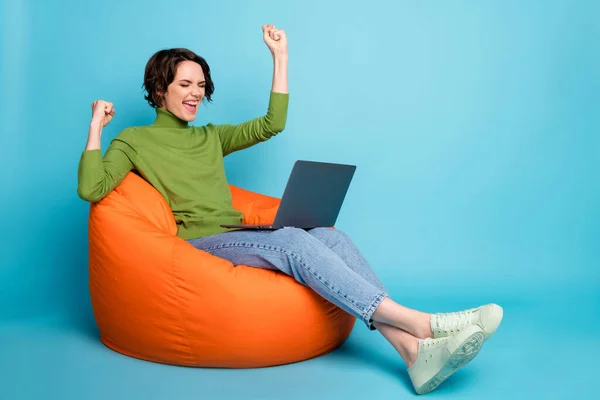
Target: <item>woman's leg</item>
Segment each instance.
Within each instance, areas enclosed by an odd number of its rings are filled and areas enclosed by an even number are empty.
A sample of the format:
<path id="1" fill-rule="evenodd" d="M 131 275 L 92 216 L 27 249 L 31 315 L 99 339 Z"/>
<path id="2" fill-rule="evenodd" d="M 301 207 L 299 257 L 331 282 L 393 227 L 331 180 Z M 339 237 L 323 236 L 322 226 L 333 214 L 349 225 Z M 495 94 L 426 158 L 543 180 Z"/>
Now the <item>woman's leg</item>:
<path id="1" fill-rule="evenodd" d="M 419 339 L 404 330 L 379 322 L 374 322 L 373 324 L 380 333 L 386 338 L 399 354 L 402 358 L 407 366 L 407 367 L 411 367 L 417 359 Z"/>
<path id="2" fill-rule="evenodd" d="M 371 284 L 347 266 L 341 258 L 317 239 L 301 229 L 291 228 L 285 228 L 274 231 L 259 231 L 245 230 L 233 231 L 201 238 L 188 240 L 194 247 L 230 261 L 235 265 L 246 265 L 255 267 L 279 270 L 295 278 L 295 280 L 311 288 L 323 297 L 361 320 L 371 329 L 375 329 L 372 325 L 371 316 L 382 300 L 388 296 L 386 292 Z"/>
<path id="3" fill-rule="evenodd" d="M 354 303 L 368 304 L 386 293 L 357 275 L 335 254 L 321 242 L 308 237 L 303 230 L 286 229 L 277 231 L 236 231 L 188 240 L 194 247 L 230 261 L 235 265 L 246 265 L 255 267 L 282 271 L 296 278 L 301 284 L 316 286 L 316 291 L 325 298 L 363 320 L 365 313 L 363 309 L 357 310 L 348 307 L 346 302 L 339 302 L 339 296 L 332 288 L 339 287 L 344 291 L 343 285 L 336 276 L 340 274 L 350 274 L 349 280 L 345 284 L 352 293 L 369 293 L 366 300 L 354 300 Z M 415 362 L 418 346 L 418 338 L 403 330 L 382 322 L 373 322 L 373 324 L 399 353 L 407 365 L 411 366 Z M 352 259 L 353 252 L 348 244 L 335 244 L 333 238 L 326 233 L 318 237 L 326 238 L 327 243 L 343 254 L 346 259 L 351 261 L 356 271 L 367 271 L 371 270 Z M 321 284 L 311 273 L 306 271 L 303 260 L 313 260 L 312 270 L 326 279 L 328 285 Z M 408 323 L 413 316 L 411 310 L 402 308 L 405 312 L 397 318 Z M 376 309 L 380 309 L 389 300 L 386 296 Z M 375 283 L 379 282 L 374 273 L 367 273 L 367 276 L 375 277 Z M 351 287 L 364 286 L 367 287 L 357 291 Z"/>
<path id="4" fill-rule="evenodd" d="M 346 264 L 350 268 L 370 283 L 385 292 L 385 288 L 373 269 L 349 236 L 339 229 L 325 228 L 314 228 L 306 232 L 317 238 L 330 249 L 336 253 Z M 372 316 L 373 320 L 402 329 L 410 333 L 417 338 L 428 338 L 433 337 L 430 325 L 430 314 L 407 308 L 396 303 L 388 297 L 385 298 Z"/>
<path id="5" fill-rule="evenodd" d="M 313 229 L 313 235 L 296 228 L 284 228 L 276 231 L 262 231 L 240 230 L 189 240 L 195 247 L 230 261 L 235 265 L 244 265 L 279 270 L 293 277 L 299 282 L 310 287 L 323 297 L 365 322 L 369 329 L 374 330 L 373 321 L 377 321 L 403 329 L 417 337 L 423 338 L 432 337 L 428 314 L 406 308 L 392 301 L 381 284 L 374 285 L 361 276 L 357 271 L 365 274 L 376 283 L 379 281 L 365 259 L 356 252 L 348 237 L 337 233 L 338 246 L 334 244 L 333 236 Z M 334 247 L 344 248 L 347 252 L 344 256 L 354 267 L 350 268 L 338 254 L 324 244 L 321 240 L 326 240 Z M 344 245 L 339 247 L 343 240 Z"/>
<path id="6" fill-rule="evenodd" d="M 353 270 L 373 285 L 386 292 L 386 290 L 383 284 L 377 276 L 374 270 L 348 235 L 339 229 L 325 228 L 315 228 L 306 231 L 311 235 L 315 237 L 333 251 Z"/>
<path id="7" fill-rule="evenodd" d="M 409 375 L 417 393 L 427 393 L 433 390 L 458 369 L 470 362 L 478 353 L 485 338 L 493 333 L 500 322 L 502 311 L 499 306 L 487 305 L 476 312 L 477 316 L 469 311 L 447 315 L 432 315 L 407 308 L 394 302 L 388 296 L 381 303 L 372 316 L 374 326 L 390 343 L 403 359 L 409 370 Z M 369 264 L 348 236 L 338 229 L 324 228 L 317 228 L 308 231 L 338 255 L 352 269 L 372 284 L 383 289 L 383 285 Z M 432 329 L 442 338 L 434 339 Z"/>
<path id="8" fill-rule="evenodd" d="M 503 312 L 501 307 L 491 304 L 458 313 L 438 314 L 433 315 L 404 307 L 394 302 L 391 298 L 387 297 L 382 302 L 375 312 L 372 318 L 376 321 L 397 327 L 411 333 L 414 337 L 421 338 L 442 337 L 459 331 L 460 327 L 470 324 L 480 325 L 484 330 L 486 340 L 494 333 L 501 321 Z M 307 231 L 307 232 L 318 239 L 339 256 L 349 267 L 375 286 L 386 291 L 384 286 L 376 275 L 372 268 L 349 236 L 339 229 L 325 228 L 315 228 Z"/>
<path id="9" fill-rule="evenodd" d="M 361 320 L 371 329 L 377 328 L 399 353 L 409 368 L 408 372 L 417 393 L 426 393 L 434 389 L 457 369 L 465 365 L 478 353 L 483 341 L 483 332 L 479 326 L 473 325 L 454 336 L 437 339 L 420 339 L 419 336 L 432 337 L 427 318 L 428 314 L 406 308 L 392 301 L 385 291 L 370 283 L 352 269 L 332 250 L 315 237 L 300 229 L 285 228 L 275 231 L 236 231 L 188 240 L 196 248 L 228 260 L 235 265 L 244 265 L 279 270 L 293 277 L 299 282 L 308 286 L 323 297 Z"/>

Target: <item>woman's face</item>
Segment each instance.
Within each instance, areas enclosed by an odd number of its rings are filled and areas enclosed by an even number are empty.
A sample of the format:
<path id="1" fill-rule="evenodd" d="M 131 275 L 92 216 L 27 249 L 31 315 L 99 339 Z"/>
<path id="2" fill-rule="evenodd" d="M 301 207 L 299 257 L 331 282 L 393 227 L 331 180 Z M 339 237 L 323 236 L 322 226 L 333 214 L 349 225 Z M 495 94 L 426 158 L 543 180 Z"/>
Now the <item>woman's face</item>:
<path id="1" fill-rule="evenodd" d="M 168 87 L 164 99 L 162 107 L 166 109 L 182 120 L 189 122 L 195 120 L 198 108 L 203 100 L 205 93 L 205 78 L 201 66 L 195 62 L 186 60 L 179 63 L 177 69 L 173 82 Z"/>

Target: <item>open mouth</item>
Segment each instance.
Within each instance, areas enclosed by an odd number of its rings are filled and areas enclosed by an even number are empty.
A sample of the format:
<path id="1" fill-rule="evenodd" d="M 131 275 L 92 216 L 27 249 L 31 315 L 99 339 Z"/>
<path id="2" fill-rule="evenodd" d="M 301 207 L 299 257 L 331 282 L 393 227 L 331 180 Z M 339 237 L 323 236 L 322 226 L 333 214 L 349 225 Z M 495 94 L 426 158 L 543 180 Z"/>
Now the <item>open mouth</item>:
<path id="1" fill-rule="evenodd" d="M 191 113 L 195 113 L 197 109 L 199 102 L 200 101 L 184 101 L 183 103 L 184 107 L 187 111 Z"/>

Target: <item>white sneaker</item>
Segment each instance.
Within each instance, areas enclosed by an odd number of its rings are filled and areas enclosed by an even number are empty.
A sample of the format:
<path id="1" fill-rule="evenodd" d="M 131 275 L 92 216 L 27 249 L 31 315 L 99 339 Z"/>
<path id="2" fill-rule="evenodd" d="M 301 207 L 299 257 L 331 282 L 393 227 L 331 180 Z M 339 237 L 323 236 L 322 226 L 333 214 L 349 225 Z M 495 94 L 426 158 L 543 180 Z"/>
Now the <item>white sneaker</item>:
<path id="1" fill-rule="evenodd" d="M 408 373 L 417 394 L 425 394 L 434 390 L 445 380 L 452 374 L 472 360 L 479 352 L 484 341 L 484 331 L 477 325 L 470 325 L 461 330 L 457 334 L 437 339 L 420 339 L 417 359 L 413 365 L 408 369 Z"/>
<path id="2" fill-rule="evenodd" d="M 495 304 L 488 304 L 480 307 L 459 312 L 432 314 L 430 322 L 431 329 L 435 338 L 439 338 L 444 337 L 458 333 L 470 325 L 478 325 L 483 331 L 485 336 L 483 340 L 487 340 L 497 329 L 503 317 L 503 311 L 501 307 Z"/>

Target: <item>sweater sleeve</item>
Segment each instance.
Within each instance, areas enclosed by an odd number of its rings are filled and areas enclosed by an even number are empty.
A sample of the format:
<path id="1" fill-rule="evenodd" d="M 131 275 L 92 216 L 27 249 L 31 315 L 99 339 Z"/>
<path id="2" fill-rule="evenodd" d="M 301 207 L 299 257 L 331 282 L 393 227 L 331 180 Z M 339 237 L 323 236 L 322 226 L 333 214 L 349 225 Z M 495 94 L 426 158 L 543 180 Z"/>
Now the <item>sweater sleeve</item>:
<path id="1" fill-rule="evenodd" d="M 259 143 L 267 140 L 284 130 L 286 122 L 289 98 L 289 94 L 283 93 L 271 92 L 267 115 L 236 125 L 227 124 L 214 126 L 218 133 L 222 148 L 223 157 L 233 152 L 247 148 Z"/>
<path id="2" fill-rule="evenodd" d="M 112 141 L 103 158 L 100 149 L 92 150 L 84 150 L 80 159 L 78 171 L 78 187 L 77 192 L 80 198 L 86 201 L 93 202 L 97 202 L 106 196 L 123 181 L 128 172 L 134 168 L 135 149 L 126 141 L 117 137 Z"/>

